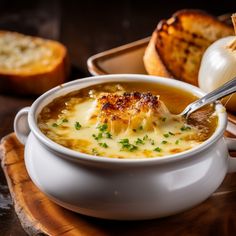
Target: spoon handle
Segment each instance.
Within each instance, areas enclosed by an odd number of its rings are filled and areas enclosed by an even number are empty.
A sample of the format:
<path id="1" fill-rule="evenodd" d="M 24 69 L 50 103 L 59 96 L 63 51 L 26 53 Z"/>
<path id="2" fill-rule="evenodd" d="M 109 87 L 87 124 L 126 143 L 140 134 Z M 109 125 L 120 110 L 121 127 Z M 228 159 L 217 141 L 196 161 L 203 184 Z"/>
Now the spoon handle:
<path id="1" fill-rule="evenodd" d="M 181 114 L 183 116 L 187 118 L 191 113 L 206 105 L 211 103 L 222 98 L 235 92 L 236 92 L 236 77 L 233 78 L 233 79 L 227 82 L 223 85 L 215 90 L 207 94 L 198 100 L 188 105 Z"/>

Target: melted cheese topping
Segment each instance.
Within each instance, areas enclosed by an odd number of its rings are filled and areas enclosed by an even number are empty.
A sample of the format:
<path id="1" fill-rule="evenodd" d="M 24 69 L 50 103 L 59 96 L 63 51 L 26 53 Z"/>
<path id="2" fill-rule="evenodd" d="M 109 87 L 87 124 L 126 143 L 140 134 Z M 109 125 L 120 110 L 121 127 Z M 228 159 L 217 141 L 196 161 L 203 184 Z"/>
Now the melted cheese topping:
<path id="1" fill-rule="evenodd" d="M 41 118 L 45 113 L 50 114 L 50 108 L 45 108 L 39 118 L 39 128 L 52 140 L 64 146 L 77 151 L 90 154 L 115 158 L 141 158 L 160 157 L 188 150 L 198 145 L 208 137 L 201 135 L 201 131 L 196 127 L 188 125 L 178 116 L 171 114 L 163 102 L 158 97 L 148 93 L 124 93 L 124 91 L 109 93 L 90 91 L 89 96 L 81 97 L 72 97 L 66 101 L 65 105 L 56 117 L 50 115 L 46 120 Z"/>

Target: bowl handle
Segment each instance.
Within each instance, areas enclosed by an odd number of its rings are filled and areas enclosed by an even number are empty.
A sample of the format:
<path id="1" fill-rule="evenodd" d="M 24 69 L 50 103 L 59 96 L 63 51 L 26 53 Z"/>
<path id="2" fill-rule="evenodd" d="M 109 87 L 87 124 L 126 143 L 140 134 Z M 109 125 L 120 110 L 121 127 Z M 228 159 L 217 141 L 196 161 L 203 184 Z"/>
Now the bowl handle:
<path id="1" fill-rule="evenodd" d="M 229 150 L 234 151 L 236 151 L 236 138 L 231 138 L 225 137 L 225 140 L 227 144 Z M 229 162 L 228 173 L 236 172 L 236 157 L 233 157 L 229 156 Z"/>
<path id="2" fill-rule="evenodd" d="M 17 137 L 19 141 L 23 144 L 25 144 L 27 140 L 28 136 L 30 132 L 30 130 L 28 122 L 28 114 L 30 107 L 24 107 L 26 108 L 22 108 L 17 114 L 14 120 L 14 130 Z"/>

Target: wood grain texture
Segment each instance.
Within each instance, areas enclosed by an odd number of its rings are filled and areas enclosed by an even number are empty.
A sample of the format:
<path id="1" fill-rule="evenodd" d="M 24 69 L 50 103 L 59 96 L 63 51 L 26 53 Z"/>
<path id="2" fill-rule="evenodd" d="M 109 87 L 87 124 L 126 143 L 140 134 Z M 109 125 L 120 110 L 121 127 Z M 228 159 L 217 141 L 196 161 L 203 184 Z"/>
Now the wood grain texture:
<path id="1" fill-rule="evenodd" d="M 61 207 L 53 203 L 33 184 L 28 175 L 24 163 L 24 146 L 19 143 L 14 134 L 12 134 L 5 137 L 2 141 L 1 147 L 2 165 L 14 203 L 16 212 L 17 213 L 23 227 L 28 234 L 33 235 L 41 233 L 52 235 L 103 235 L 103 232 L 97 227 L 92 227 L 91 223 L 79 215 L 64 209 Z"/>
<path id="2" fill-rule="evenodd" d="M 130 235 L 222 235 L 236 235 L 236 174 L 228 174 L 223 183 L 215 193 L 206 201 L 194 208 L 183 213 L 170 217 L 160 219 L 145 221 L 128 221 L 130 222 L 102 220 L 80 215 L 67 210 L 53 203 L 33 184 L 28 175 L 24 163 L 24 146 L 19 143 L 14 134 L 10 134 L 3 139 L 0 148 L 1 151 L 2 165 L 14 203 L 15 209 L 23 227 L 28 234 L 33 235 L 43 234 L 50 235 Z"/>

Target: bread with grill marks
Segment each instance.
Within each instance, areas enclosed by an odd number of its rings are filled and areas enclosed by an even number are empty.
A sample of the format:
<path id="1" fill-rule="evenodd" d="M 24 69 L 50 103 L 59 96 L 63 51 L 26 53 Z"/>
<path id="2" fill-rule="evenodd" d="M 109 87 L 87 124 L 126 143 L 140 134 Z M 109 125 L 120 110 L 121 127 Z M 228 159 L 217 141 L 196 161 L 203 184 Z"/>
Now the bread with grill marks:
<path id="1" fill-rule="evenodd" d="M 189 83 L 194 85 L 198 85 L 198 73 L 202 56 L 208 46 L 218 39 L 227 36 L 235 34 L 232 27 L 220 21 L 216 18 L 202 11 L 196 10 L 182 10 L 175 13 L 170 19 L 161 21 L 157 26 L 156 30 L 154 31 L 144 56 L 144 64 L 148 74 L 166 77 L 172 77 Z"/>

